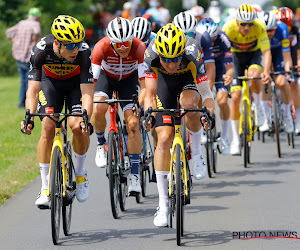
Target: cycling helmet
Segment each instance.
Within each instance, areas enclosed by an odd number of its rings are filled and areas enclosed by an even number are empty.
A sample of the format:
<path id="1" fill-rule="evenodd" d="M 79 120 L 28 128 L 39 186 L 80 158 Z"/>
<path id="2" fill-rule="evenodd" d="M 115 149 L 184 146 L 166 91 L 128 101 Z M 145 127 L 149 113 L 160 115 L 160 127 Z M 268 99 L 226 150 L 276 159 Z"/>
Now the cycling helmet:
<path id="1" fill-rule="evenodd" d="M 202 20 L 201 21 L 198 25 L 197 28 L 198 31 L 199 29 L 200 33 L 203 33 L 205 31 L 207 31 L 209 33 L 210 37 L 214 37 L 218 35 L 218 25 L 214 22 L 212 18 L 206 18 Z"/>
<path id="2" fill-rule="evenodd" d="M 157 33 L 155 40 L 155 46 L 156 44 L 157 51 L 161 56 L 169 58 L 173 58 L 177 57 L 182 54 L 185 50 L 185 36 L 182 30 L 173 24 L 169 23 L 160 29 Z"/>
<path id="3" fill-rule="evenodd" d="M 52 33 L 58 41 L 70 43 L 77 43 L 81 42 L 84 38 L 85 37 L 85 33 L 84 29 L 82 25 L 76 18 L 66 15 L 59 15 L 53 22 L 51 29 Z"/>
<path id="4" fill-rule="evenodd" d="M 283 22 L 289 26 L 293 23 L 293 16 L 294 16 L 293 12 L 290 8 L 286 7 L 282 7 L 280 8 L 279 9 L 277 14 L 277 18 L 278 20 Z"/>
<path id="5" fill-rule="evenodd" d="M 186 34 L 190 32 L 194 32 L 197 24 L 196 18 L 191 14 L 186 12 L 182 12 L 180 13 L 174 17 L 173 22 L 174 25 L 178 27 Z"/>
<path id="6" fill-rule="evenodd" d="M 266 28 L 266 30 L 271 30 L 276 28 L 277 26 L 277 19 L 275 13 L 272 11 L 263 11 L 258 14 L 259 19 L 265 24 Z"/>
<path id="7" fill-rule="evenodd" d="M 137 17 L 133 19 L 131 23 L 132 23 L 133 29 L 133 35 L 139 39 L 144 42 L 146 42 L 149 40 L 151 33 L 151 23 L 145 18 L 141 17 Z"/>
<path id="8" fill-rule="evenodd" d="M 193 15 L 196 17 L 197 16 L 202 16 L 204 14 L 204 10 L 203 7 L 199 6 L 195 6 L 191 8 L 190 11 L 192 14 Z"/>
<path id="9" fill-rule="evenodd" d="M 244 22 L 248 23 L 252 22 L 256 19 L 257 15 L 257 14 L 251 5 L 247 4 L 243 4 L 237 9 L 236 16 L 237 20 L 240 22 Z"/>
<path id="10" fill-rule="evenodd" d="M 30 8 L 28 14 L 29 15 L 36 17 L 40 17 L 41 16 L 41 12 L 39 8 L 38 8 L 32 7 L 34 8 Z"/>
<path id="11" fill-rule="evenodd" d="M 124 18 L 120 17 L 117 17 L 108 23 L 108 27 L 106 29 L 107 36 L 108 36 L 111 42 L 115 43 L 119 43 L 128 41 L 132 41 L 133 37 L 133 29 L 132 25 L 130 21 Z"/>

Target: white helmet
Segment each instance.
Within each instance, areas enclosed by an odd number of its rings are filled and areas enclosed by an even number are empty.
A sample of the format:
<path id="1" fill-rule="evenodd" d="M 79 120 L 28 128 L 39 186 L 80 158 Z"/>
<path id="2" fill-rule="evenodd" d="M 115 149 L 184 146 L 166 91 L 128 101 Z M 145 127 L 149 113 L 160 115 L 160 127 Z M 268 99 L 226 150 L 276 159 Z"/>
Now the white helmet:
<path id="1" fill-rule="evenodd" d="M 145 18 L 141 17 L 137 17 L 132 20 L 133 32 L 134 36 L 141 40 L 141 41 L 146 42 L 150 38 L 151 32 L 151 23 Z"/>
<path id="2" fill-rule="evenodd" d="M 106 30 L 107 35 L 112 43 L 119 43 L 128 41 L 132 41 L 133 37 L 133 30 L 132 25 L 130 21 L 121 17 L 116 17 L 116 18 L 109 22 L 108 26 Z"/>
<path id="3" fill-rule="evenodd" d="M 202 16 L 204 13 L 204 11 L 203 7 L 199 6 L 195 6 L 190 9 L 190 10 L 192 14 L 196 17 L 197 16 Z"/>
<path id="4" fill-rule="evenodd" d="M 196 18 L 191 14 L 187 12 L 182 12 L 180 13 L 174 17 L 173 22 L 174 25 L 178 27 L 186 34 L 190 32 L 194 32 L 197 24 Z"/>
<path id="5" fill-rule="evenodd" d="M 126 10 L 130 10 L 132 8 L 132 4 L 129 2 L 125 2 L 123 5 L 123 9 Z"/>
<path id="6" fill-rule="evenodd" d="M 248 23 L 253 22 L 256 18 L 257 17 L 256 12 L 253 7 L 249 4 L 243 4 L 237 9 L 236 16 L 237 20 L 240 22 L 244 22 Z"/>
<path id="7" fill-rule="evenodd" d="M 276 14 L 272 11 L 263 11 L 259 13 L 258 12 L 258 16 L 261 21 L 265 24 L 266 28 L 266 30 L 271 30 L 276 28 L 277 26 L 277 21 Z"/>
<path id="8" fill-rule="evenodd" d="M 209 33 L 210 37 L 214 37 L 218 35 L 218 25 L 214 22 L 212 18 L 204 18 L 206 19 L 202 19 L 197 26 L 196 30 L 200 32 L 200 33 L 204 33 L 206 30 Z"/>

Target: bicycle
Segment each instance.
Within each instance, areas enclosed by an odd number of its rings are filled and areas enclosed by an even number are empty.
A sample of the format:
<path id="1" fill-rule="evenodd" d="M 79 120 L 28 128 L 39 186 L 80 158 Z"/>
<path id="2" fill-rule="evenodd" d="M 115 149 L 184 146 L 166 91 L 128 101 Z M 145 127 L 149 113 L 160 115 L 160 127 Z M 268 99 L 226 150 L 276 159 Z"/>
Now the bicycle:
<path id="1" fill-rule="evenodd" d="M 76 117 L 82 117 L 86 127 L 86 133 L 88 130 L 88 118 L 87 111 L 84 109 L 82 114 L 72 113 L 71 114 L 67 113 L 67 106 L 65 103 L 65 113 L 30 113 L 29 109 L 26 110 L 25 121 L 25 132 L 27 127 L 30 122 L 31 117 L 36 116 L 45 116 L 51 119 L 55 124 L 55 136 L 51 152 L 49 174 L 48 188 L 46 192 L 47 196 L 50 197 L 52 240 L 54 245 L 57 245 L 59 239 L 60 227 L 60 215 L 62 210 L 63 231 L 65 236 L 68 236 L 70 232 L 72 213 L 72 206 L 76 191 L 76 181 L 74 180 L 75 172 L 72 157 L 72 148 L 70 142 L 67 138 L 67 117 L 73 116 Z M 64 118 L 60 119 L 61 115 Z"/>
<path id="2" fill-rule="evenodd" d="M 244 154 L 244 167 L 247 168 L 247 166 L 250 162 L 250 155 L 251 143 L 254 139 L 254 134 L 256 133 L 257 129 L 255 122 L 254 112 L 252 108 L 251 109 L 250 91 L 249 84 L 248 80 L 258 79 L 262 79 L 259 77 L 255 77 L 239 76 L 233 79 L 242 80 L 242 85 L 243 91 L 241 105 L 241 109 L 242 111 L 240 116 L 240 120 L 239 135 L 240 133 Z"/>
<path id="3" fill-rule="evenodd" d="M 124 102 L 130 102 L 134 103 L 137 117 L 138 115 L 138 103 L 137 96 L 133 94 L 132 99 L 126 100 L 119 100 L 114 98 L 101 101 L 94 101 L 94 103 L 105 103 L 109 105 L 110 121 L 111 119 L 110 126 L 108 132 L 108 143 L 106 148 L 108 152 L 107 157 L 107 161 L 108 165 L 106 169 L 106 175 L 109 181 L 109 187 L 111 208 L 113 216 L 116 220 L 119 216 L 119 206 L 121 211 L 125 211 L 126 198 L 128 191 L 128 178 L 130 171 L 130 160 L 127 149 L 127 145 L 124 134 L 124 128 L 120 117 L 118 111 L 118 104 Z M 138 203 L 139 203 L 141 198 L 139 193 L 135 196 Z"/>
<path id="4" fill-rule="evenodd" d="M 209 112 L 205 106 L 200 109 L 153 109 L 149 107 L 145 115 L 145 124 L 148 124 L 152 112 L 167 112 L 175 121 L 175 132 L 172 146 L 171 151 L 170 172 L 169 183 L 169 188 L 170 228 L 174 227 L 173 226 L 173 221 L 172 217 L 176 216 L 176 237 L 177 245 L 180 246 L 184 228 L 184 205 L 190 204 L 190 200 L 192 185 L 192 177 L 186 155 L 185 153 L 186 151 L 182 138 L 181 119 L 189 112 L 202 112 L 208 122 L 209 120 L 208 116 Z"/>

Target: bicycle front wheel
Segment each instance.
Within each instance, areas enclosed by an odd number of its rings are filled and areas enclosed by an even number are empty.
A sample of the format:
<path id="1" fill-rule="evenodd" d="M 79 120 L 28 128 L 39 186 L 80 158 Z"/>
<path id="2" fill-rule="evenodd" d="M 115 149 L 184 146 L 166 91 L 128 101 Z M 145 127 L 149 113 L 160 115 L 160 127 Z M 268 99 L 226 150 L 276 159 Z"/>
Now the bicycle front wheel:
<path id="1" fill-rule="evenodd" d="M 119 215 L 119 183 L 118 162 L 117 143 L 115 131 L 111 130 L 109 134 L 108 139 L 108 169 L 109 187 L 111 206 L 112 213 L 114 218 L 117 219 Z"/>
<path id="2" fill-rule="evenodd" d="M 51 169 L 50 191 L 51 195 L 51 221 L 52 235 L 53 245 L 57 245 L 59 237 L 60 225 L 60 218 L 62 203 L 62 182 L 61 163 L 62 165 L 61 153 L 60 149 L 57 145 L 54 149 L 53 154 Z"/>
<path id="3" fill-rule="evenodd" d="M 247 166 L 249 158 L 249 149 L 248 138 L 247 138 L 249 133 L 248 120 L 248 111 L 247 107 L 248 105 L 246 100 L 244 100 L 243 103 L 243 134 L 242 138 L 244 150 L 244 167 L 247 168 Z"/>
<path id="4" fill-rule="evenodd" d="M 181 154 L 181 149 L 180 145 L 176 145 L 175 151 L 176 153 L 176 235 L 177 245 L 180 246 L 181 242 L 181 237 L 183 233 L 183 228 L 182 221 L 183 223 L 182 204 L 182 189 L 183 185 L 182 180 L 182 168 L 181 163 L 182 165 Z"/>
<path id="5" fill-rule="evenodd" d="M 207 168 L 209 177 L 212 178 L 213 176 L 213 156 L 214 153 L 213 148 L 213 136 L 212 131 L 207 131 L 206 134 L 207 138 L 206 147 L 206 152 Z"/>
<path id="6" fill-rule="evenodd" d="M 277 149 L 278 157 L 281 158 L 281 154 L 280 137 L 280 131 L 279 116 L 280 118 L 279 111 L 280 113 L 279 109 L 278 102 L 274 93 L 272 96 L 272 106 L 274 117 L 274 124 L 276 140 Z"/>
<path id="7" fill-rule="evenodd" d="M 72 159 L 72 155 L 71 155 L 69 150 L 72 150 L 70 149 L 71 148 L 67 149 L 66 157 L 67 163 L 67 182 L 65 183 L 66 187 L 66 195 L 63 199 L 62 211 L 63 229 L 65 236 L 68 236 L 70 231 L 71 222 L 72 214 L 72 203 L 75 197 L 76 185 L 76 183 L 74 179 L 74 168 Z"/>

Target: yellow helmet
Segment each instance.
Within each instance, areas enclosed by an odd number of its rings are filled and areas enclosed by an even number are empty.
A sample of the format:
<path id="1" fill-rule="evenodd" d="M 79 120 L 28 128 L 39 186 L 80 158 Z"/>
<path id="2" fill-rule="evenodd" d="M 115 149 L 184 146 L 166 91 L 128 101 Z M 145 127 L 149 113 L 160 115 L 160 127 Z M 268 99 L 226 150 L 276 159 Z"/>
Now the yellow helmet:
<path id="1" fill-rule="evenodd" d="M 70 43 L 77 43 L 81 42 L 84 38 L 85 37 L 85 33 L 84 29 L 82 25 L 76 18 L 66 15 L 59 15 L 53 22 L 51 29 L 52 33 L 58 41 Z"/>
<path id="2" fill-rule="evenodd" d="M 168 58 L 174 58 L 178 56 L 184 52 L 185 48 L 185 36 L 182 30 L 173 24 L 169 23 L 163 27 L 158 31 L 155 39 L 155 43 L 157 50 L 158 53 L 162 56 Z"/>

